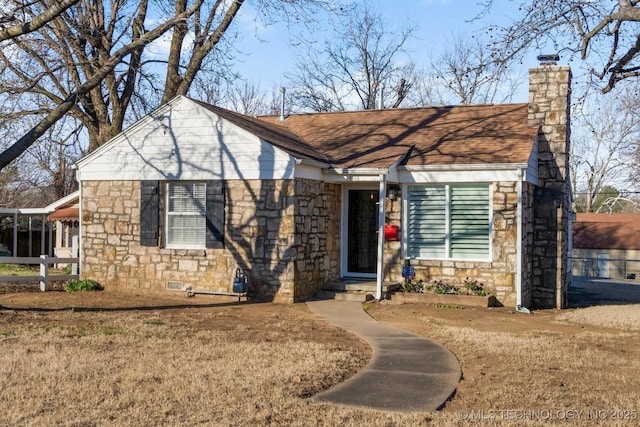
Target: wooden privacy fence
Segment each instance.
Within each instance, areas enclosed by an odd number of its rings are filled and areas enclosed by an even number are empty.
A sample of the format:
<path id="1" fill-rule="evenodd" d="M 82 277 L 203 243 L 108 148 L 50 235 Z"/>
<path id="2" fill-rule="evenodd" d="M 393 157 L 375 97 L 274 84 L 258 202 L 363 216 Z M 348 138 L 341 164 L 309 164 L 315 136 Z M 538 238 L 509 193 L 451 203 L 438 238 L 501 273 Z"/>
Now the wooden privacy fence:
<path id="1" fill-rule="evenodd" d="M 0 282 L 31 282 L 38 281 L 40 284 L 40 289 L 42 292 L 49 290 L 49 282 L 54 281 L 63 281 L 79 278 L 78 267 L 79 258 L 67 258 L 51 257 L 44 254 L 39 257 L 0 257 L 0 263 L 5 264 L 32 265 L 39 265 L 39 275 L 21 276 L 12 275 L 10 276 L 0 276 Z M 49 274 L 49 267 L 54 264 L 72 264 L 72 274 Z"/>

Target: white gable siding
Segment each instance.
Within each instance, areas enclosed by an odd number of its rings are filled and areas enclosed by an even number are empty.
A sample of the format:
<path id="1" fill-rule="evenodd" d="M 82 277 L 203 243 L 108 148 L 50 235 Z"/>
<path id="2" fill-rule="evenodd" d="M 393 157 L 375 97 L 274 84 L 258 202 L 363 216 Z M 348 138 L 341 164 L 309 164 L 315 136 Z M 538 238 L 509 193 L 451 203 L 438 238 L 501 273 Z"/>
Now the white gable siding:
<path id="1" fill-rule="evenodd" d="M 404 183 L 463 183 L 484 182 L 513 181 L 519 181 L 518 171 L 515 167 L 511 170 L 495 170 L 488 168 L 485 170 L 473 170 L 470 164 L 469 170 L 451 170 L 439 169 L 431 171 L 414 171 L 399 170 L 399 182 Z"/>
<path id="2" fill-rule="evenodd" d="M 528 162 L 528 167 L 526 173 L 526 181 L 535 185 L 538 185 L 538 138 L 536 137 Z"/>
<path id="3" fill-rule="evenodd" d="M 295 159 L 290 155 L 240 128 L 184 97 L 178 97 L 165 106 L 157 110 L 117 136 L 91 155 L 78 163 L 78 180 L 190 180 L 213 179 L 287 179 L 293 177 Z"/>

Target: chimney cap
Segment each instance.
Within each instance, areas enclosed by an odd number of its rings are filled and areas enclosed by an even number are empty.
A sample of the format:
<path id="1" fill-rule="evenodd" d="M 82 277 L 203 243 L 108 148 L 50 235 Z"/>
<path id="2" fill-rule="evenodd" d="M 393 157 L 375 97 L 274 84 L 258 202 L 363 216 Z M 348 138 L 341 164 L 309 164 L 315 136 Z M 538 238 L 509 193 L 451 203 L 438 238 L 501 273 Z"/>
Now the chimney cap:
<path id="1" fill-rule="evenodd" d="M 560 58 L 559 54 L 543 54 L 537 56 L 537 60 L 539 61 L 541 65 L 555 65 Z"/>

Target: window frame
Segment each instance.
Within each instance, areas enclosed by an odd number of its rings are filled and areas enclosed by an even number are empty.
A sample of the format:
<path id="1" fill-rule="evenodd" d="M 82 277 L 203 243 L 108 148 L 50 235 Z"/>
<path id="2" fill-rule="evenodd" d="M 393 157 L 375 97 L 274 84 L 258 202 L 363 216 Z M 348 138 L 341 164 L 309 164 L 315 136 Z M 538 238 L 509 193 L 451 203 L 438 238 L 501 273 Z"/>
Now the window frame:
<path id="1" fill-rule="evenodd" d="M 403 247 L 403 257 L 420 260 L 456 261 L 487 262 L 491 262 L 493 255 L 492 247 L 493 243 L 493 226 L 492 222 L 493 212 L 493 187 L 492 183 L 458 183 L 436 184 L 427 183 L 421 184 L 408 184 L 403 186 L 403 238 L 404 242 Z M 486 256 L 475 255 L 467 257 L 456 256 L 452 256 L 452 220 L 451 216 L 452 208 L 452 188 L 457 188 L 469 187 L 482 187 L 488 189 L 487 194 L 487 252 Z M 412 201 L 410 199 L 412 187 L 417 187 L 423 189 L 433 188 L 444 189 L 445 206 L 444 219 L 444 243 L 441 254 L 432 256 L 422 256 L 412 248 L 412 233 L 410 225 L 411 219 L 410 205 Z"/>
<path id="2" fill-rule="evenodd" d="M 207 215 L 207 181 L 169 181 L 165 183 L 164 212 L 164 238 L 166 243 L 165 247 L 171 249 L 206 249 Z M 173 187 L 178 186 L 184 186 L 186 185 L 202 185 L 200 204 L 201 208 L 200 211 L 174 212 L 170 211 L 171 203 L 171 192 Z M 198 217 L 202 219 L 202 224 L 198 226 L 198 236 L 202 238 L 197 242 L 188 243 L 172 241 L 170 237 L 172 229 L 170 217 Z"/>

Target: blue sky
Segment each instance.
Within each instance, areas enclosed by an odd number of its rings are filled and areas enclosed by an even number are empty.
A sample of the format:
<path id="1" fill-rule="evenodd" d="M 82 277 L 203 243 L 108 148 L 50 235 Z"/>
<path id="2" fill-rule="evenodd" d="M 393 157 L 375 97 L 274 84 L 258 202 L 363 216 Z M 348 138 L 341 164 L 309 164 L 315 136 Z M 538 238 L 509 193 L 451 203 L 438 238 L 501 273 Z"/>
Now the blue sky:
<path id="1" fill-rule="evenodd" d="M 413 61 L 420 67 L 427 67 L 430 51 L 435 57 L 446 45 L 446 41 L 456 34 L 472 34 L 491 24 L 506 24 L 517 17 L 517 2 L 505 0 L 496 0 L 490 14 L 476 20 L 483 8 L 473 0 L 366 0 L 370 10 L 379 11 L 389 28 L 398 30 L 404 26 L 415 27 L 414 37 L 407 43 L 406 47 Z M 302 51 L 291 46 L 291 34 L 295 33 L 296 29 L 290 30 L 283 24 L 278 24 L 267 27 L 257 26 L 251 17 L 255 16 L 253 10 L 245 10 L 240 22 L 241 41 L 238 46 L 246 55 L 239 55 L 236 67 L 247 80 L 259 83 L 263 90 L 269 89 L 273 84 L 286 86 L 285 73 L 289 71 Z M 525 60 L 520 71 L 527 73 L 526 69 L 537 65 L 536 55 L 543 52 L 532 52 Z M 527 90 L 524 86 L 516 95 L 512 102 L 527 102 Z M 318 38 L 324 36 L 321 32 L 311 37 Z M 251 8 L 251 3 L 247 3 L 248 9 Z"/>

